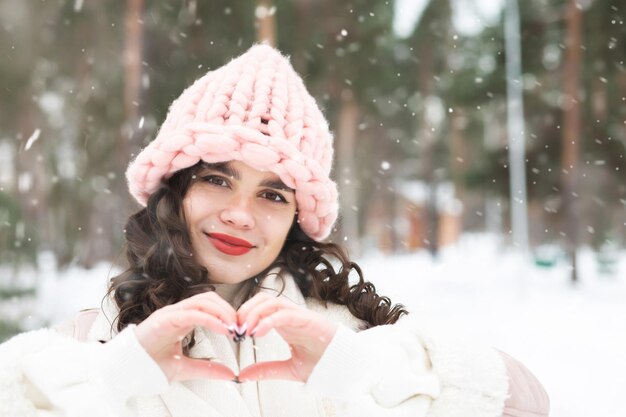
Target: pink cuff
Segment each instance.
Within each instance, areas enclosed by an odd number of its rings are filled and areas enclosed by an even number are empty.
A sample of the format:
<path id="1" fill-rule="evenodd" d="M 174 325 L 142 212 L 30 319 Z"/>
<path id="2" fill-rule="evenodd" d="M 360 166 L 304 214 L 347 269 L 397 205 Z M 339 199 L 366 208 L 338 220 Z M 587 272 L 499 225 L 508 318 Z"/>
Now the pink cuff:
<path id="1" fill-rule="evenodd" d="M 544 388 L 537 378 L 520 362 L 503 352 L 500 352 L 506 367 L 509 380 L 509 395 L 506 401 L 502 417 L 547 417 L 549 414 L 550 403 L 549 398 Z"/>

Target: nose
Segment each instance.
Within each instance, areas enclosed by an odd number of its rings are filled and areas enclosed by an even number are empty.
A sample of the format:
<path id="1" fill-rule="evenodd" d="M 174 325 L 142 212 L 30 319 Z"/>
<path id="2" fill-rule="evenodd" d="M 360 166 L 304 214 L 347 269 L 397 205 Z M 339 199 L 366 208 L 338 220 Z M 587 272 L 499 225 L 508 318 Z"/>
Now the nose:
<path id="1" fill-rule="evenodd" d="M 220 214 L 220 220 L 224 223 L 235 228 L 246 229 L 252 229 L 255 225 L 255 221 L 251 205 L 252 203 L 246 198 L 242 196 L 237 196 L 230 199 Z"/>

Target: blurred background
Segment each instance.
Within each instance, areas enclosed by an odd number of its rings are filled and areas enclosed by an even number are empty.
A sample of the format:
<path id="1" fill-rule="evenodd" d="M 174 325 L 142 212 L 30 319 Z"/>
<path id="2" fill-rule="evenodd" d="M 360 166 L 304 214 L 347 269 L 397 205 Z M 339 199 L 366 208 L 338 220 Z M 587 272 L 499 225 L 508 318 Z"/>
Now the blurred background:
<path id="1" fill-rule="evenodd" d="M 626 256 L 624 249 L 626 234 L 626 65 L 626 6 L 622 0 L 333 0 L 179 1 L 0 0 L 0 327 L 0 342 L 19 332 L 62 321 L 81 308 L 99 306 L 108 279 L 119 269 L 125 219 L 138 207 L 127 192 L 124 173 L 129 160 L 154 137 L 171 101 L 196 79 L 248 49 L 254 42 L 267 41 L 285 52 L 326 114 L 335 135 L 334 177 L 340 187 L 341 217 L 331 239 L 348 245 L 351 255 L 365 266 L 365 276 L 392 299 L 482 338 L 522 359 L 542 379 L 553 398 L 553 416 L 626 416 L 626 406 L 618 397 L 626 386 Z"/>

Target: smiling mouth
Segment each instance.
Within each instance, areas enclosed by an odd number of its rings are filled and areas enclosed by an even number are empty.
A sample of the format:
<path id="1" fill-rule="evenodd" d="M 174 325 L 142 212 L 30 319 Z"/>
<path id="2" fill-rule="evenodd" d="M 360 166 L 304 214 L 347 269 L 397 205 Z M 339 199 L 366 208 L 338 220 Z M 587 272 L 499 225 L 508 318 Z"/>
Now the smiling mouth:
<path id="1" fill-rule="evenodd" d="M 245 255 L 248 252 L 255 247 L 248 241 L 228 235 L 217 233 L 205 233 L 205 234 L 216 249 L 225 254 L 235 256 Z"/>

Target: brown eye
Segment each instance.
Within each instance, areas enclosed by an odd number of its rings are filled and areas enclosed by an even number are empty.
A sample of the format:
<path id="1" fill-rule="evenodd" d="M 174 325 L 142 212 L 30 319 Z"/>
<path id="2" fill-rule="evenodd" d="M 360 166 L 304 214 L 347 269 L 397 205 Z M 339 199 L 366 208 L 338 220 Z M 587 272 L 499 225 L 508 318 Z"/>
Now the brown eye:
<path id="1" fill-rule="evenodd" d="M 228 181 L 223 177 L 216 175 L 210 175 L 202 177 L 202 180 L 210 184 L 215 185 L 221 187 L 228 187 Z"/>
<path id="2" fill-rule="evenodd" d="M 273 202 L 282 203 L 287 203 L 287 201 L 284 196 L 279 193 L 270 191 L 265 191 L 260 195 L 264 198 Z"/>

